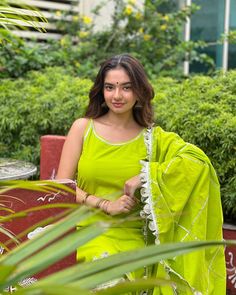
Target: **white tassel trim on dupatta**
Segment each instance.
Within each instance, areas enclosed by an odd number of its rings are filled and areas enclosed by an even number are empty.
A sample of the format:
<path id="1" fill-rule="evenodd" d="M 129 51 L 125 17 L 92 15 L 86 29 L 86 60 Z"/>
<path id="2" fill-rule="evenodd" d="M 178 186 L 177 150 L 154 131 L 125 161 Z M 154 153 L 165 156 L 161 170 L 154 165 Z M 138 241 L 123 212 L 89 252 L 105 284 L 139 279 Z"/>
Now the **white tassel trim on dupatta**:
<path id="1" fill-rule="evenodd" d="M 146 147 L 147 153 L 146 161 L 142 160 L 141 159 L 140 163 L 142 166 L 140 177 L 141 178 L 142 186 L 140 192 L 141 196 L 141 200 L 144 205 L 143 208 L 140 213 L 140 216 L 147 221 L 147 224 L 149 229 L 155 237 L 155 244 L 160 244 L 159 237 L 158 239 L 159 233 L 158 226 L 156 222 L 157 218 L 156 220 L 153 204 L 150 179 L 149 162 L 151 162 L 152 154 L 152 128 L 147 128 L 147 129 L 144 135 L 144 139 Z M 147 234 L 147 230 L 145 228 L 144 231 L 145 235 Z"/>
<path id="2" fill-rule="evenodd" d="M 144 205 L 142 211 L 141 209 L 140 215 L 142 218 L 147 220 L 148 227 L 149 229 L 155 237 L 155 244 L 160 244 L 159 240 L 158 236 L 159 236 L 158 226 L 156 222 L 155 214 L 153 206 L 153 204 L 151 196 L 151 187 L 149 175 L 149 167 L 148 162 L 144 161 L 140 161 L 143 166 L 141 172 L 141 177 L 142 187 L 140 191 L 141 195 L 141 200 Z"/>

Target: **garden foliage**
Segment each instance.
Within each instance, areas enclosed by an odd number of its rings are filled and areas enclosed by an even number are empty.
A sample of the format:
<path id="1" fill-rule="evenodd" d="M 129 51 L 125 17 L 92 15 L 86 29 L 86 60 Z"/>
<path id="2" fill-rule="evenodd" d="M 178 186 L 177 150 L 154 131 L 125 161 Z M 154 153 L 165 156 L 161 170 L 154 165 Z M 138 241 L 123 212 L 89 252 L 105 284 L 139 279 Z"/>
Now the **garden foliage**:
<path id="1" fill-rule="evenodd" d="M 156 123 L 164 127 L 164 129 L 173 131 L 179 134 L 187 141 L 195 144 L 205 151 L 211 160 L 217 172 L 221 184 L 222 196 L 225 217 L 235 220 L 236 206 L 236 148 L 235 144 L 236 140 L 236 118 L 235 114 L 236 104 L 236 71 L 231 71 L 225 76 L 219 74 L 212 78 L 204 76 L 196 76 L 181 83 L 175 81 L 170 79 L 163 79 L 154 83 L 157 93 L 154 101 L 155 117 Z"/>
<path id="2" fill-rule="evenodd" d="M 39 164 L 39 136 L 46 134 L 66 134 L 72 121 L 83 115 L 85 107 L 87 103 L 88 92 L 91 85 L 91 80 L 83 80 L 67 75 L 63 68 L 48 68 L 45 73 L 35 72 L 31 72 L 23 79 L 18 79 L 14 81 L 6 79 L 1 81 L 0 90 L 0 102 L 1 106 L 0 121 L 0 156 L 18 158 L 22 158 Z"/>
<path id="3" fill-rule="evenodd" d="M 161 78 L 153 80 L 152 83 L 156 91 L 156 95 L 153 102 L 155 113 L 155 122 L 166 130 L 176 132 L 187 141 L 195 144 L 204 150 L 206 154 L 210 157 L 219 177 L 222 189 L 223 203 L 225 211 L 227 217 L 234 218 L 236 209 L 236 195 L 235 191 L 236 183 L 235 173 L 236 161 L 235 153 L 236 131 L 236 119 L 235 115 L 236 103 L 236 71 L 231 71 L 225 77 L 218 73 L 214 78 L 203 76 L 195 76 L 180 83 L 170 78 Z M 65 135 L 73 121 L 77 118 L 83 116 L 88 100 L 88 93 L 92 84 L 91 80 L 74 77 L 65 72 L 64 68 L 49 68 L 42 72 L 31 72 L 24 78 L 13 81 L 9 79 L 2 80 L 0 87 L 0 102 L 1 106 L 0 121 L 0 157 L 13 157 L 28 160 L 39 164 L 39 139 L 41 135 L 50 134 L 60 134 Z"/>
<path id="4" fill-rule="evenodd" d="M 24 29 L 24 26 L 31 25 L 33 29 L 37 30 L 40 32 L 46 32 L 39 22 L 43 23 L 47 21 L 41 13 L 34 7 L 28 5 L 22 0 L 18 0 L 14 2 L 10 0 L 1 0 L 0 7 L 0 43 L 1 45 L 10 41 L 9 34 L 8 35 L 9 30 L 15 29 L 17 28 Z M 26 12 L 25 15 L 22 11 Z"/>
<path id="5" fill-rule="evenodd" d="M 47 66 L 63 66 L 67 68 L 73 69 L 74 73 L 80 77 L 93 78 L 101 61 L 112 55 L 128 52 L 140 59 L 150 77 L 158 75 L 173 75 L 182 76 L 182 63 L 188 53 L 190 62 L 195 61 L 206 63 L 213 66 L 213 61 L 203 53 L 199 53 L 199 49 L 207 45 L 201 41 L 183 42 L 183 27 L 186 21 L 186 17 L 193 13 L 199 8 L 195 5 L 179 10 L 168 11 L 163 5 L 171 5 L 164 0 L 148 0 L 144 1 L 144 7 L 138 5 L 135 0 L 120 0 L 115 2 L 115 7 L 112 13 L 110 26 L 104 27 L 98 31 L 95 27 L 93 19 L 83 15 L 74 15 L 69 23 L 67 15 L 63 15 L 58 11 L 61 20 L 56 22 L 59 30 L 63 33 L 63 37 L 59 40 L 52 40 L 42 44 L 27 42 L 18 39 L 12 36 L 11 41 L 0 48 L 0 77 L 19 77 L 24 75 L 30 70 L 37 70 L 45 68 Z M 106 0 L 94 10 L 94 18 L 99 15 L 102 7 L 108 2 L 113 0 Z"/>

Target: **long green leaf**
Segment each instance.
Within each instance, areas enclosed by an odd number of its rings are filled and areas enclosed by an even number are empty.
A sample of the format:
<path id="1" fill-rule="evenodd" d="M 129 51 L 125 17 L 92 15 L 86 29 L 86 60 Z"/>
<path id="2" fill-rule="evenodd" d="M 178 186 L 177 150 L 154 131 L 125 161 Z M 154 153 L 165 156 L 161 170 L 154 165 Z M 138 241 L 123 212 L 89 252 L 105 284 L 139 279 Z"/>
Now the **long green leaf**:
<path id="1" fill-rule="evenodd" d="M 16 239 L 19 240 L 23 237 L 27 235 L 27 234 L 35 229 L 35 228 L 45 226 L 49 224 L 55 223 L 56 222 L 67 215 L 73 210 L 69 209 L 62 212 L 61 212 L 54 216 L 51 216 L 29 227 L 25 230 L 20 233 L 21 234 L 16 235 Z M 4 242 L 5 247 L 14 242 L 12 239 L 10 239 Z"/>
<path id="2" fill-rule="evenodd" d="M 92 213 L 88 211 L 88 208 L 80 207 L 72 213 L 62 220 L 53 226 L 53 228 L 49 228 L 43 235 L 38 235 L 37 237 L 22 244 L 18 247 L 13 250 L 8 254 L 0 257 L 0 264 L 13 265 L 18 263 L 31 255 L 47 244 L 51 242 L 55 239 L 61 236 L 74 227 L 81 221 L 89 217 Z"/>
<path id="3" fill-rule="evenodd" d="M 53 284 L 55 285 L 43 286 L 39 288 L 36 287 L 36 288 L 33 287 L 29 289 L 28 288 L 24 288 L 13 293 L 16 295 L 61 295 L 91 295 L 91 292 L 87 291 L 77 287 L 61 286 L 56 285 L 58 284 Z"/>
<path id="4" fill-rule="evenodd" d="M 27 276 L 30 276 L 46 268 L 57 261 L 66 256 L 76 249 L 90 240 L 96 237 L 108 229 L 108 224 L 100 222 L 87 227 L 80 231 L 77 231 L 65 237 L 40 251 L 40 252 L 35 254 L 34 256 L 30 257 L 19 264 L 14 274 L 5 282 L 5 286 L 10 285 L 14 285 L 19 281 Z"/>
<path id="5" fill-rule="evenodd" d="M 171 280 L 165 279 L 147 278 L 149 279 L 138 279 L 134 281 L 127 281 L 119 283 L 112 287 L 107 288 L 96 291 L 96 295 L 111 295 L 126 294 L 130 292 L 141 291 L 145 290 L 150 289 L 157 286 L 167 286 L 165 285 L 172 286 L 177 286 L 179 291 L 180 290 L 186 291 L 189 287 Z"/>
<path id="6" fill-rule="evenodd" d="M 16 266 L 14 265 L 0 265 L 0 283 L 6 281 L 7 279 L 14 270 L 15 270 Z"/>
<path id="7" fill-rule="evenodd" d="M 7 216 L 1 217 L 0 216 L 0 221 L 1 223 L 6 222 L 8 222 L 14 219 L 19 218 L 25 217 L 31 213 L 48 209 L 57 208 L 69 208 L 67 209 L 77 208 L 78 206 L 77 204 L 69 203 L 56 203 L 54 204 L 47 204 L 39 206 L 37 206 L 12 214 L 8 214 Z"/>
<path id="8" fill-rule="evenodd" d="M 97 273 L 95 273 L 91 276 L 85 277 L 80 280 L 71 283 L 72 286 L 78 286 L 78 285 L 82 288 L 95 288 L 96 286 L 105 282 L 116 278 L 122 276 L 126 273 L 145 266 L 151 265 L 165 259 L 172 258 L 178 255 L 180 255 L 204 248 L 208 247 L 213 246 L 225 245 L 225 242 L 194 242 L 184 243 L 170 244 L 162 245 L 150 248 L 147 252 L 145 248 L 131 253 L 124 253 L 128 256 L 133 256 L 128 259 L 123 255 L 120 257 L 116 257 L 116 261 L 112 261 L 112 266 L 107 265 L 107 267 Z M 113 267 L 115 263 L 116 267 Z"/>
<path id="9" fill-rule="evenodd" d="M 47 23 L 47 20 L 39 10 L 34 7 L 24 4 L 24 2 L 15 0 L 13 1 L 7 0 L 9 1 L 4 1 L 0 7 L 0 26 L 1 26 L 8 30 L 10 26 L 17 27 L 24 29 L 24 26 L 31 25 L 32 27 L 40 32 L 46 32 L 45 28 L 42 27 L 39 22 Z M 16 3 L 18 7 L 12 7 L 11 4 L 16 5 Z"/>
<path id="10" fill-rule="evenodd" d="M 8 208 L 4 207 L 3 208 L 3 204 L 0 204 L 0 211 L 5 211 L 10 213 L 14 213 L 14 211 Z M 1 215 L 0 217 L 1 219 Z"/>
<path id="11" fill-rule="evenodd" d="M 61 189 L 61 193 L 68 192 L 75 194 L 75 192 L 73 189 L 66 185 L 57 181 L 47 180 L 42 181 L 42 180 L 37 181 L 21 180 L 12 180 L 10 181 L 0 181 L 0 195 L 12 189 L 20 188 L 21 189 L 33 190 L 38 191 L 50 193 L 51 192 L 56 192 L 60 189 Z"/>
<path id="12" fill-rule="evenodd" d="M 224 245 L 227 243 L 223 241 L 196 241 L 198 242 L 179 243 L 160 245 L 154 245 L 132 251 L 124 252 L 102 259 L 87 263 L 77 265 L 65 270 L 52 275 L 40 281 L 39 284 L 48 284 L 56 281 L 62 284 L 67 284 L 69 283 L 74 286 L 79 286 L 83 288 L 95 288 L 96 286 L 105 282 L 122 276 L 126 273 L 142 267 L 154 264 L 161 260 L 170 258 L 196 250 L 198 250 L 207 247 Z M 236 245 L 236 241 L 228 241 L 232 244 Z"/>
<path id="13" fill-rule="evenodd" d="M 0 241 L 0 255 L 2 255 L 2 250 L 6 250 L 7 252 L 11 250 L 4 244 Z"/>
<path id="14" fill-rule="evenodd" d="M 15 244 L 19 244 L 19 242 L 15 235 L 10 232 L 10 231 L 6 229 L 1 225 L 0 226 L 0 233 L 1 233 L 6 236 L 10 238 Z"/>

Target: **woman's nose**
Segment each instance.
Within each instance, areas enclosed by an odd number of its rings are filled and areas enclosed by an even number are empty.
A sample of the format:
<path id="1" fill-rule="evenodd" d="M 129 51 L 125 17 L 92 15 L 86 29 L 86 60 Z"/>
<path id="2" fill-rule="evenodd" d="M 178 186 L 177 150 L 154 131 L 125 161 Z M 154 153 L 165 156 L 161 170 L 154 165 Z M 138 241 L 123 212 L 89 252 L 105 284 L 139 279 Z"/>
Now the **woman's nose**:
<path id="1" fill-rule="evenodd" d="M 115 88 L 114 99 L 120 99 L 121 97 L 121 92 L 119 87 L 117 87 Z"/>

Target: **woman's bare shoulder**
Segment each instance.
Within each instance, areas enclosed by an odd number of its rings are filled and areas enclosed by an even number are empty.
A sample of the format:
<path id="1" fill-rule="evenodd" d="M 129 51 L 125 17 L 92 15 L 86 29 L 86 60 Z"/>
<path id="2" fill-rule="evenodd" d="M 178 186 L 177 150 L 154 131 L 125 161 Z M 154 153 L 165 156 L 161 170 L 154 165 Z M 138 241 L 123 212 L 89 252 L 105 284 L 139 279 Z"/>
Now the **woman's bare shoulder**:
<path id="1" fill-rule="evenodd" d="M 83 134 L 88 124 L 90 119 L 88 118 L 78 118 L 80 119 L 76 119 L 73 123 L 71 127 L 71 131 L 78 133 Z"/>
<path id="2" fill-rule="evenodd" d="M 89 119 L 87 118 L 78 118 L 80 119 L 76 119 L 72 125 L 68 134 L 68 137 L 72 138 L 71 137 L 79 139 L 79 138 L 82 139 L 84 135 L 84 133 L 88 124 L 89 124 Z"/>

